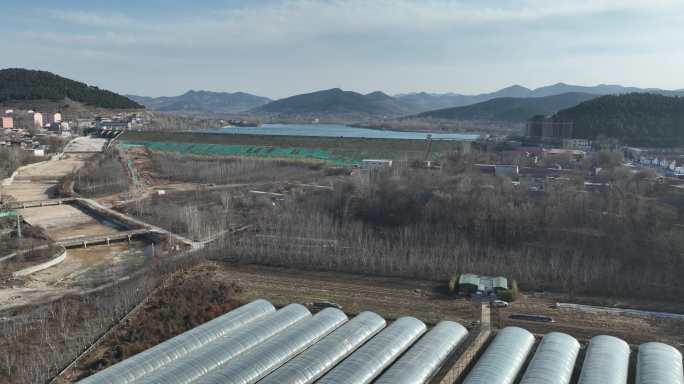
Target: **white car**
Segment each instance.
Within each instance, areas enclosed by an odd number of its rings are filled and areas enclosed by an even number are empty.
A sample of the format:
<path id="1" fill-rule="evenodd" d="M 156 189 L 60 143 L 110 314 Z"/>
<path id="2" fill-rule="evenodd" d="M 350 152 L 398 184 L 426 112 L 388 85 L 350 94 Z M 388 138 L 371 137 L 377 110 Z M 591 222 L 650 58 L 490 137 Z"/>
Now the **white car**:
<path id="1" fill-rule="evenodd" d="M 511 305 L 507 302 L 502 300 L 494 300 L 492 303 L 493 306 L 498 308 L 503 307 L 508 307 Z"/>

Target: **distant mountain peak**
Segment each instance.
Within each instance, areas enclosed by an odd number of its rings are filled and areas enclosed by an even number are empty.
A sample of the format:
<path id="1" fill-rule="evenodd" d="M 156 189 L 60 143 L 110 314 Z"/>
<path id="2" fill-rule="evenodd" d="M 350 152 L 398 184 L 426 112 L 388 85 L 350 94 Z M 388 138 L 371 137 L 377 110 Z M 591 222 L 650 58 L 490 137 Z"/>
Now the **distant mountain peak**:
<path id="1" fill-rule="evenodd" d="M 509 86 L 502 89 L 499 91 L 510 90 L 525 90 L 529 91 L 530 89 L 521 85 L 517 84 L 516 84 Z"/>
<path id="2" fill-rule="evenodd" d="M 145 105 L 152 110 L 177 113 L 186 115 L 209 116 L 213 116 L 240 113 L 257 107 L 265 104 L 271 101 L 270 99 L 243 92 L 230 93 L 191 89 L 184 93 L 178 96 L 153 98 L 137 96 L 128 96 L 132 99 Z"/>
<path id="3" fill-rule="evenodd" d="M 346 91 L 339 88 L 325 90 L 297 95 L 275 101 L 255 109 L 253 113 L 274 115 L 283 118 L 308 116 L 325 119 L 359 119 L 390 116 L 399 116 L 417 111 L 409 105 L 380 91 L 371 92 L 365 95 L 354 91 Z"/>

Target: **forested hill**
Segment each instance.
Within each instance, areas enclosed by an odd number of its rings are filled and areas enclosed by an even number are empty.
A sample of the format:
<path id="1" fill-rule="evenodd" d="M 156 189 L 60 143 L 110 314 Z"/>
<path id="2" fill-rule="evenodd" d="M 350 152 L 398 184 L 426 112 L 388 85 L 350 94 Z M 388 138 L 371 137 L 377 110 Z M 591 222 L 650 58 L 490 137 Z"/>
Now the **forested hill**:
<path id="1" fill-rule="evenodd" d="M 60 101 L 67 98 L 94 107 L 117 109 L 139 109 L 145 107 L 121 95 L 53 74 L 49 72 L 13 68 L 0 70 L 0 103 L 5 102 L 32 100 L 43 100 Z"/>
<path id="2" fill-rule="evenodd" d="M 377 116 L 387 115 L 392 116 L 402 115 L 412 110 L 411 106 L 381 92 L 376 92 L 365 94 L 343 90 L 337 88 L 333 89 L 298 95 L 275 101 L 255 109 L 255 113 L 267 113 L 283 115 L 309 114 L 322 117 L 340 115 Z"/>
<path id="3" fill-rule="evenodd" d="M 197 91 L 191 90 L 181 95 L 169 97 L 149 97 L 130 95 L 126 95 L 133 100 L 144 105 L 151 110 L 187 115 L 210 116 L 223 114 L 240 113 L 263 105 L 273 101 L 267 98 L 241 92 L 229 93 L 225 92 Z"/>
<path id="4" fill-rule="evenodd" d="M 574 107 L 563 110 L 554 115 L 554 119 L 561 121 L 572 121 L 574 125 L 573 137 L 593 139 L 601 135 L 617 139 L 626 144 L 638 146 L 679 146 L 684 145 L 684 97 L 669 97 L 660 95 L 643 93 L 631 93 L 633 94 L 604 96 L 580 104 Z"/>
<path id="5" fill-rule="evenodd" d="M 550 115 L 568 107 L 575 106 L 580 103 L 597 97 L 596 95 L 581 93 L 566 93 L 564 94 L 544 97 L 526 98 L 507 97 L 494 99 L 468 106 L 449 108 L 424 112 L 413 117 L 420 118 L 427 118 L 468 121 L 491 121 L 515 123 L 521 123 L 536 115 Z"/>

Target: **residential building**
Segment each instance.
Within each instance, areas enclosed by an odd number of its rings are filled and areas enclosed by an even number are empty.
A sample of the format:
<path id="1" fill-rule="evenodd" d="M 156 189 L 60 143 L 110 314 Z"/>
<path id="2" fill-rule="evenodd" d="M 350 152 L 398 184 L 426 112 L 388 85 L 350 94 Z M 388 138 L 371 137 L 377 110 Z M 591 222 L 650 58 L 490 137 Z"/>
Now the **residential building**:
<path id="1" fill-rule="evenodd" d="M 578 160 L 586 157 L 586 152 L 581 150 L 573 149 L 552 148 L 550 149 L 544 149 L 544 156 L 569 156 Z"/>
<path id="2" fill-rule="evenodd" d="M 552 117 L 536 116 L 527 122 L 525 135 L 531 137 L 554 138 L 572 138 L 574 125 L 572 122 L 562 121 L 555 121 Z"/>
<path id="3" fill-rule="evenodd" d="M 1 122 L 2 120 L 2 128 L 9 129 L 15 128 L 14 127 L 14 122 L 13 117 L 9 116 L 3 116 Z"/>
<path id="4" fill-rule="evenodd" d="M 584 139 L 580 139 L 564 138 L 562 141 L 564 149 L 570 149 L 579 150 L 587 152 L 591 151 L 592 147 L 591 141 Z"/>
<path id="5" fill-rule="evenodd" d="M 34 126 L 38 128 L 43 128 L 44 124 L 43 115 L 42 113 L 37 112 L 33 114 Z"/>

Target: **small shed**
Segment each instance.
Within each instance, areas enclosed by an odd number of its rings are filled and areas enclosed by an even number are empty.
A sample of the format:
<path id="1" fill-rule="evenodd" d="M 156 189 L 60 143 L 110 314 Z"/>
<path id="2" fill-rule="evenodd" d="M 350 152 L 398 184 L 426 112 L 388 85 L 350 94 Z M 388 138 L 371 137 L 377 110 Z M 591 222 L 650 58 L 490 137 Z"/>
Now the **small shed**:
<path id="1" fill-rule="evenodd" d="M 500 277 L 481 276 L 473 274 L 462 274 L 459 279 L 459 292 L 463 294 L 479 294 L 484 295 L 497 294 L 501 291 L 504 291 L 508 289 L 508 283 L 507 278 L 499 276 Z"/>

